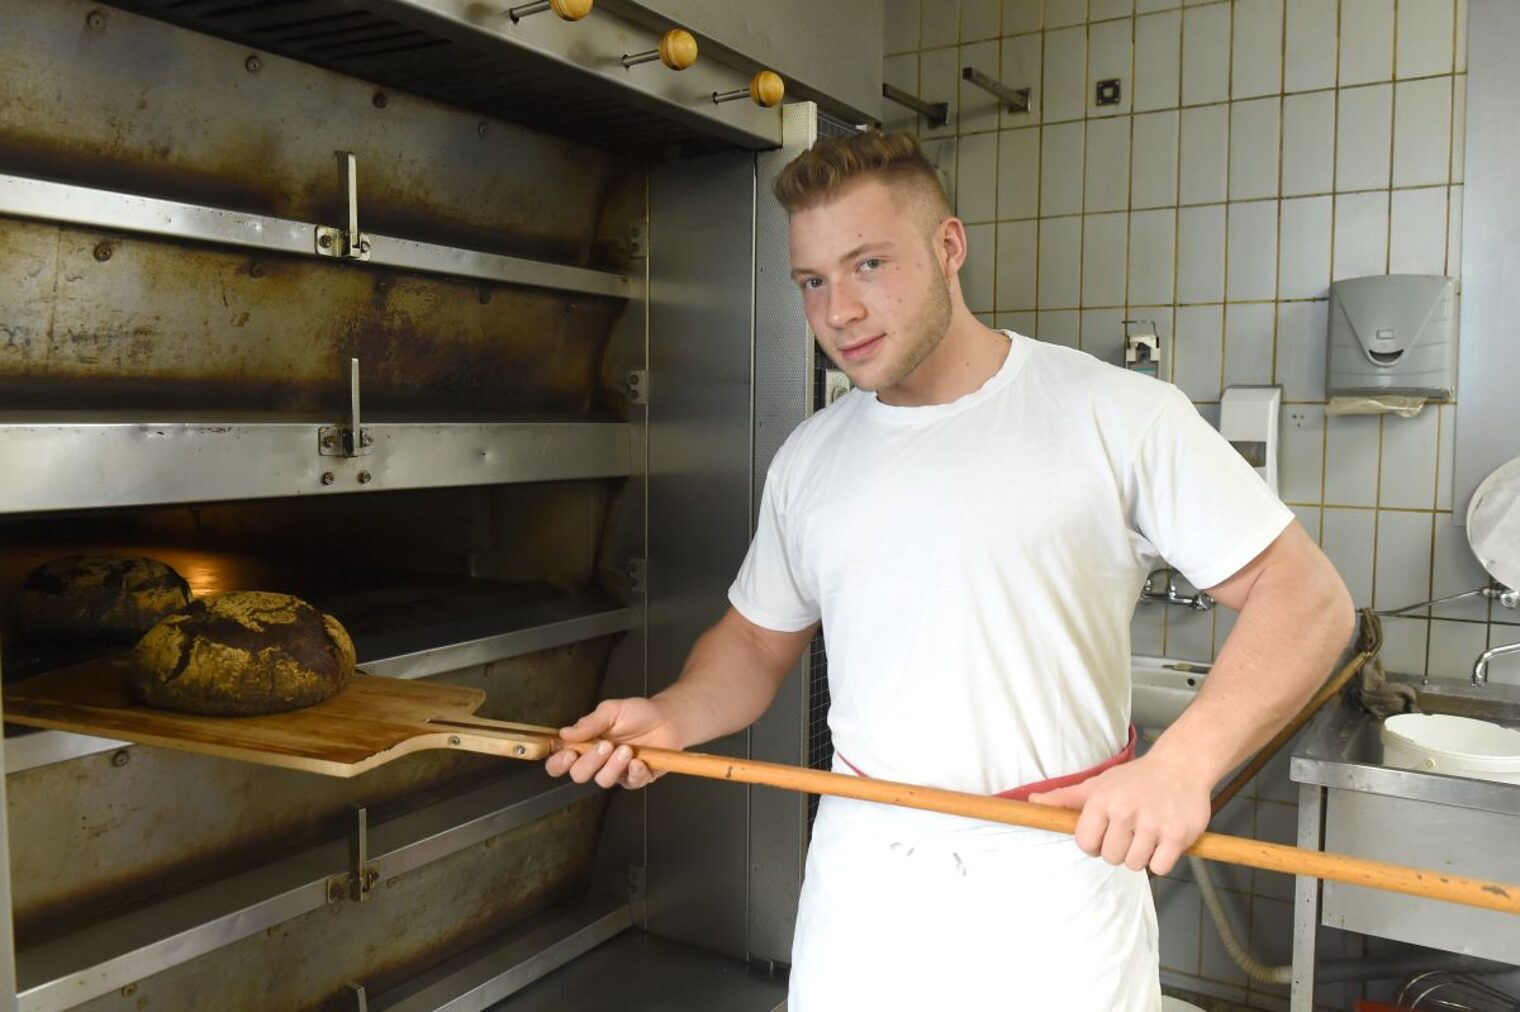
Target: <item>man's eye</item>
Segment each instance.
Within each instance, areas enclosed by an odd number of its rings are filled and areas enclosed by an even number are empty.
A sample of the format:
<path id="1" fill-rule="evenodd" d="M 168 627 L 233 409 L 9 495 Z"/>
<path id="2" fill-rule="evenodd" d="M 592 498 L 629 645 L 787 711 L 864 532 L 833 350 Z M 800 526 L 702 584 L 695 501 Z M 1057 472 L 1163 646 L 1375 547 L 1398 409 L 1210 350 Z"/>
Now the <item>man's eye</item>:
<path id="1" fill-rule="evenodd" d="M 866 258 L 861 264 L 863 269 L 872 270 L 879 268 L 882 264 L 881 258 L 873 258 Z"/>
<path id="2" fill-rule="evenodd" d="M 807 278 L 802 281 L 801 285 L 804 290 L 816 290 L 822 286 L 822 279 L 814 277 L 812 278 Z"/>

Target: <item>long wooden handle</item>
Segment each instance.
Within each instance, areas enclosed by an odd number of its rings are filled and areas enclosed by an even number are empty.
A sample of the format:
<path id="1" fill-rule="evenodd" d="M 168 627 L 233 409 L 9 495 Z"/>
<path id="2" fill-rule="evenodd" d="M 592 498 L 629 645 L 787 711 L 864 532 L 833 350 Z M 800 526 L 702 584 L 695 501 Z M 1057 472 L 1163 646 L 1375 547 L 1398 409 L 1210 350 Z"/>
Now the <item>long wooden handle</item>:
<path id="1" fill-rule="evenodd" d="M 634 746 L 634 755 L 655 772 L 668 772 L 883 803 L 1073 835 L 1079 815 L 1076 811 L 994 797 L 840 774 L 780 764 L 689 752 Z M 1201 858 L 1289 874 L 1313 877 L 1520 915 L 1520 885 L 1485 881 L 1355 857 L 1213 833 L 1203 833 L 1187 852 Z M 555 744 L 584 753 L 597 743 Z M 532 729 L 553 736 L 552 728 Z"/>

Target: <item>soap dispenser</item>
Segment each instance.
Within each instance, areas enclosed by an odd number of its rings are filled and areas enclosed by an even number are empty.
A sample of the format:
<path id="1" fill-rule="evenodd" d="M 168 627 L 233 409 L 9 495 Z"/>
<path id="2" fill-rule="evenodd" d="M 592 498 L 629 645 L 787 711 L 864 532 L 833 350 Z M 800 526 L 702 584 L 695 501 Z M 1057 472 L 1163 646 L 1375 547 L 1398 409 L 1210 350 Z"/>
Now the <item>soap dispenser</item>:
<path id="1" fill-rule="evenodd" d="M 1219 431 L 1259 474 L 1275 495 L 1279 492 L 1278 464 L 1279 424 L 1283 389 L 1275 386 L 1234 386 L 1224 390 L 1221 400 Z"/>

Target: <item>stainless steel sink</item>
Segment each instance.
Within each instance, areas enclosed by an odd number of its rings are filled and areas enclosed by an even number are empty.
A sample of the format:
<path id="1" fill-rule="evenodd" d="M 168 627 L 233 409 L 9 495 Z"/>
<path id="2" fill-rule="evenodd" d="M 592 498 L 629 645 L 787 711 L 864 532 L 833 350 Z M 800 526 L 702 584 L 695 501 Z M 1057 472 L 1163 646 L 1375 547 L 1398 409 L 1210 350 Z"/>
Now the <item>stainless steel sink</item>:
<path id="1" fill-rule="evenodd" d="M 1305 730 L 1291 756 L 1290 777 L 1300 784 L 1298 845 L 1501 882 L 1520 883 L 1520 785 L 1384 766 L 1379 723 L 1343 695 L 1320 711 Z M 1296 893 L 1293 1010 L 1309 1008 L 1316 924 L 1346 930 L 1520 964 L 1520 917 L 1336 883 L 1300 879 Z M 1425 712 L 1472 717 L 1520 728 L 1520 687 L 1433 679 L 1424 684 L 1411 681 L 1419 691 L 1418 706 Z"/>

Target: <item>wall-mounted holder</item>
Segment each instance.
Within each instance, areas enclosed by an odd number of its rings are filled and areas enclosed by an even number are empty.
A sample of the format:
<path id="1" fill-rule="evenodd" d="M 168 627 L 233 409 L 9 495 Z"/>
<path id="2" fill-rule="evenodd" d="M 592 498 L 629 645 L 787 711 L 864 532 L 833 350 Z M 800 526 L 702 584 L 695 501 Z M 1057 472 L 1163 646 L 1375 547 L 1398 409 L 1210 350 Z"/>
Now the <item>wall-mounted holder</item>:
<path id="1" fill-rule="evenodd" d="M 357 160 L 353 152 L 337 152 L 347 211 L 347 227 L 316 226 L 314 230 L 315 251 L 320 255 L 346 259 L 369 260 L 371 240 L 359 230 L 357 203 Z"/>
<path id="2" fill-rule="evenodd" d="M 506 13 L 514 25 L 529 16 L 552 10 L 555 15 L 565 21 L 577 21 L 587 16 L 591 12 L 594 0 L 536 0 L 536 1 L 515 6 L 507 9 Z"/>
<path id="3" fill-rule="evenodd" d="M 885 82 L 882 87 L 882 95 L 889 100 L 913 110 L 926 119 L 931 127 L 942 127 L 948 124 L 948 102 L 930 103 Z"/>
<path id="4" fill-rule="evenodd" d="M 1010 113 L 1026 113 L 1030 112 L 1031 88 L 1010 88 L 973 67 L 962 67 L 962 79 L 996 96 L 1006 104 L 1006 111 Z"/>
<path id="5" fill-rule="evenodd" d="M 1157 333 L 1154 321 L 1124 320 L 1125 342 L 1125 369 L 1160 379 L 1162 355 L 1161 340 Z"/>
<path id="6" fill-rule="evenodd" d="M 693 65 L 698 57 L 698 46 L 695 38 L 687 31 L 680 29 L 671 29 L 662 36 L 657 49 L 635 54 L 624 54 L 620 60 L 626 69 L 637 65 L 658 60 L 670 69 L 678 71 L 686 69 Z"/>
<path id="7" fill-rule="evenodd" d="M 785 96 L 785 84 L 780 75 L 770 70 L 763 70 L 754 75 L 747 87 L 725 92 L 713 92 L 712 100 L 715 105 L 748 98 L 761 107 L 770 108 L 780 104 Z"/>

